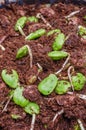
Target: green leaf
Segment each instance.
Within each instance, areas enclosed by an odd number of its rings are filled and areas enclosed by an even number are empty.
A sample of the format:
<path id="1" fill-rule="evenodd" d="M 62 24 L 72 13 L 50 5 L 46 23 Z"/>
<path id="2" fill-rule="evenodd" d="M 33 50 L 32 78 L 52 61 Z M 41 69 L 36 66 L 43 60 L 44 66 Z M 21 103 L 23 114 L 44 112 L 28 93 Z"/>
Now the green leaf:
<path id="1" fill-rule="evenodd" d="M 49 31 L 47 34 L 47 36 L 53 35 L 54 33 L 58 34 L 62 32 L 61 31 L 60 29 L 56 29 Z"/>
<path id="2" fill-rule="evenodd" d="M 12 119 L 14 119 L 16 120 L 22 117 L 19 115 L 13 114 L 11 115 Z"/>
<path id="3" fill-rule="evenodd" d="M 82 26 L 79 26 L 78 29 L 78 34 L 81 36 L 86 35 L 86 28 Z"/>
<path id="4" fill-rule="evenodd" d="M 16 58 L 19 59 L 27 55 L 28 55 L 28 50 L 27 45 L 25 45 L 22 47 L 17 51 Z"/>
<path id="5" fill-rule="evenodd" d="M 27 17 L 23 16 L 24 17 L 20 17 L 17 21 L 14 28 L 16 30 L 14 31 L 19 31 L 18 27 L 23 28 L 24 27 L 27 20 Z"/>
<path id="6" fill-rule="evenodd" d="M 25 39 L 28 40 L 34 40 L 40 37 L 46 33 L 46 30 L 44 29 L 40 29 L 28 35 Z"/>
<path id="7" fill-rule="evenodd" d="M 27 21 L 34 22 L 38 22 L 38 18 L 35 17 L 35 16 L 31 16 L 27 18 Z"/>
<path id="8" fill-rule="evenodd" d="M 52 51 L 48 53 L 48 56 L 53 60 L 60 60 L 67 57 L 68 55 L 68 53 L 64 51 Z"/>
<path id="9" fill-rule="evenodd" d="M 20 87 L 16 88 L 13 95 L 13 99 L 14 103 L 22 107 L 24 107 L 30 102 L 23 96 L 23 92 L 24 88 L 23 87 Z"/>
<path id="10" fill-rule="evenodd" d="M 57 34 L 59 35 L 56 37 L 54 42 L 53 43 L 52 47 L 54 51 L 56 51 L 61 50 L 64 44 L 65 40 L 65 35 L 63 33 L 59 33 L 61 34 Z"/>
<path id="11" fill-rule="evenodd" d="M 35 114 L 39 114 L 40 110 L 39 105 L 33 102 L 29 102 L 27 106 L 24 108 L 25 112 L 30 114 L 31 115 Z"/>
<path id="12" fill-rule="evenodd" d="M 55 89 L 56 94 L 63 94 L 67 93 L 67 92 L 71 86 L 69 82 L 65 80 L 60 80 L 60 82 L 59 80 Z"/>
<path id="13" fill-rule="evenodd" d="M 74 90 L 78 90 L 76 91 L 81 90 L 82 90 L 86 82 L 86 77 L 81 73 L 77 73 L 76 76 L 72 76 L 72 83 L 74 87 Z"/>
<path id="14" fill-rule="evenodd" d="M 74 130 L 81 130 L 78 124 L 74 126 Z"/>
<path id="15" fill-rule="evenodd" d="M 50 74 L 49 76 L 45 78 L 39 83 L 38 88 L 38 89 L 40 92 L 41 93 L 44 95 L 48 95 L 52 93 L 56 86 L 58 81 L 58 79 L 55 74 Z"/>
<path id="16" fill-rule="evenodd" d="M 7 74 L 7 70 L 5 69 L 6 70 L 2 70 L 1 77 L 2 75 L 2 78 L 7 85 L 12 88 L 17 88 L 19 85 L 19 80 L 17 72 L 14 70 L 12 70 L 12 74 Z"/>

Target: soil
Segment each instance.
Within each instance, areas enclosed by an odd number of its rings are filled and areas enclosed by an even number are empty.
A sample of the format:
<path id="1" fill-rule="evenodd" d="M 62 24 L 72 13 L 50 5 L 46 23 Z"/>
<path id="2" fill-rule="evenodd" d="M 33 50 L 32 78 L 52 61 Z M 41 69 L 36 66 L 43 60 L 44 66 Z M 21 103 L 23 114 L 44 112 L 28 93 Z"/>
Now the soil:
<path id="1" fill-rule="evenodd" d="M 5 47 L 5 51 L 0 50 L 0 73 L 1 73 L 3 69 L 7 69 L 9 73 L 13 69 L 17 71 L 19 75 L 19 79 L 21 86 L 24 86 L 25 88 L 23 95 L 28 99 L 31 101 L 35 101 L 40 107 L 40 114 L 36 116 L 36 119 L 35 126 L 34 130 L 74 130 L 74 125 L 78 124 L 77 123 L 77 119 L 81 120 L 83 124 L 85 129 L 86 129 L 86 100 L 83 100 L 76 96 L 75 97 L 75 93 L 85 94 L 86 96 L 86 83 L 83 90 L 81 91 L 76 92 L 72 95 L 67 94 L 63 95 L 56 95 L 54 91 L 50 96 L 44 96 L 40 94 L 37 88 L 39 82 L 51 73 L 53 73 L 59 70 L 63 64 L 65 60 L 65 59 L 58 61 L 52 61 L 47 55 L 48 52 L 52 50 L 52 43 L 54 40 L 54 35 L 52 36 L 47 37 L 46 35 L 43 36 L 38 39 L 30 41 L 25 41 L 24 37 L 19 34 L 19 33 L 14 31 L 14 26 L 18 18 L 25 15 L 26 16 L 32 16 L 32 15 L 36 16 L 37 13 L 41 12 L 45 19 L 49 22 L 53 29 L 59 28 L 66 36 L 69 36 L 65 43 L 62 49 L 70 53 L 70 58 L 69 63 L 70 66 L 74 66 L 75 70 L 75 72 L 80 72 L 84 74 L 86 77 L 86 41 L 83 42 L 80 37 L 80 36 L 77 35 L 77 29 L 78 25 L 81 25 L 86 26 L 86 22 L 83 18 L 84 15 L 86 15 L 86 8 L 85 6 L 69 4 L 69 5 L 58 3 L 59 4 L 52 5 L 50 8 L 45 5 L 39 5 L 41 6 L 35 8 L 35 6 L 33 5 L 27 5 L 19 6 L 15 4 L 9 6 L 0 10 L 0 44 L 1 44 Z M 5 105 L 9 98 L 8 94 L 11 90 L 3 81 L 1 77 L 0 78 L 0 130 L 28 130 L 30 129 L 31 121 L 32 117 L 30 115 L 25 113 L 21 107 L 15 104 L 12 100 L 10 101 L 6 111 L 2 112 L 3 109 Z M 29 61 L 29 56 L 27 56 L 18 60 L 16 60 L 16 56 L 17 50 L 25 44 L 29 45 L 31 48 L 33 56 L 33 66 L 31 69 L 29 65 L 30 59 Z M 44 24 L 42 20 L 39 20 L 39 23 L 32 23 L 28 22 L 24 28 L 24 31 L 26 35 L 40 28 L 45 28 L 48 32 L 48 30 L 52 30 L 45 24 Z M 38 68 L 37 63 L 38 63 L 42 66 L 43 70 L 43 71 L 39 73 L 38 77 L 35 82 L 30 85 L 28 83 L 28 79 L 32 76 L 37 76 Z M 66 16 L 72 12 L 81 9 L 83 6 L 83 9 L 78 14 L 73 17 L 68 21 L 66 20 L 64 16 Z M 63 78 L 67 77 L 67 72 L 68 66 L 58 75 L 59 79 L 63 79 Z M 60 115 L 53 121 L 53 119 L 56 114 L 57 113 L 63 109 L 65 111 Z M 16 120 L 12 119 L 12 114 L 16 114 L 20 115 L 20 118 Z"/>

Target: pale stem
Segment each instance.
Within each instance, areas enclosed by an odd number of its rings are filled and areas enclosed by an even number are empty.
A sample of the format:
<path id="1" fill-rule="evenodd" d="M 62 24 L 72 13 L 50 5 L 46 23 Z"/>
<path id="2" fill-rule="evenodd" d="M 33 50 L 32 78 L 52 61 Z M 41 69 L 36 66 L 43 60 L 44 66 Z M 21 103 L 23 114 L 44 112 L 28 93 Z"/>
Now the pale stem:
<path id="1" fill-rule="evenodd" d="M 64 17 L 67 19 L 74 16 L 75 15 L 79 13 L 80 13 L 80 11 L 84 8 L 81 8 L 81 9 L 73 12 L 66 16 Z"/>
<path id="2" fill-rule="evenodd" d="M 33 114 L 32 116 L 32 120 L 30 130 L 34 130 L 34 127 L 36 118 L 36 114 Z"/>
<path id="3" fill-rule="evenodd" d="M 72 83 L 71 75 L 71 71 L 72 69 L 74 73 L 74 67 L 72 66 L 71 65 L 68 69 L 68 76 L 71 86 L 71 87 L 74 92 L 74 87 Z"/>
<path id="4" fill-rule="evenodd" d="M 54 118 L 53 119 L 53 123 L 55 121 L 58 116 L 64 113 L 64 109 L 61 110 L 55 114 Z"/>
<path id="5" fill-rule="evenodd" d="M 45 24 L 49 27 L 52 28 L 52 27 L 49 22 L 45 19 L 41 13 L 38 13 L 37 15 L 37 19 L 38 18 L 42 19 Z"/>
<path id="6" fill-rule="evenodd" d="M 5 47 L 1 45 L 0 46 L 1 50 L 4 51 L 5 51 Z"/>
<path id="7" fill-rule="evenodd" d="M 54 73 L 57 75 L 62 72 L 64 68 L 68 62 L 70 58 L 70 55 L 69 55 L 62 66 L 62 68 L 56 72 Z"/>
<path id="8" fill-rule="evenodd" d="M 7 110 L 7 108 L 13 96 L 10 96 L 10 97 L 7 102 L 2 111 L 2 113 Z"/>
<path id="9" fill-rule="evenodd" d="M 18 26 L 18 29 L 22 36 L 26 37 L 25 33 L 24 32 L 20 26 Z"/>
<path id="10" fill-rule="evenodd" d="M 77 119 L 77 121 L 79 125 L 81 130 L 85 130 L 85 129 L 80 119 Z"/>
<path id="11" fill-rule="evenodd" d="M 29 45 L 26 45 L 27 49 L 28 47 L 28 51 L 30 58 L 30 68 L 32 68 L 33 57 L 31 49 Z"/>
<path id="12" fill-rule="evenodd" d="M 8 35 L 4 36 L 0 39 L 0 44 L 2 44 L 7 37 L 7 36 Z"/>
<path id="13" fill-rule="evenodd" d="M 76 96 L 83 100 L 86 100 L 86 95 L 80 94 L 75 94 L 75 96 Z M 75 93 L 71 92 L 67 92 L 67 94 L 73 95 Z"/>
<path id="14" fill-rule="evenodd" d="M 38 68 L 38 73 L 42 72 L 43 70 L 42 66 L 38 63 L 37 64 L 37 65 L 39 69 Z"/>

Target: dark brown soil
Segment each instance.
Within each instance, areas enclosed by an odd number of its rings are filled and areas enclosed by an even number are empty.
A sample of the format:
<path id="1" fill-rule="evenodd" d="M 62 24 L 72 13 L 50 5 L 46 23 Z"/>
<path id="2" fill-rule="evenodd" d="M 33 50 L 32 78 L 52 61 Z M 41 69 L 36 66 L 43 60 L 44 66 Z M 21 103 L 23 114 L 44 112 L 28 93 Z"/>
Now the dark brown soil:
<path id="1" fill-rule="evenodd" d="M 77 118 L 81 120 L 86 130 L 86 100 L 79 99 L 79 98 L 74 95 L 68 95 L 68 94 L 60 96 L 55 94 L 54 92 L 50 95 L 45 97 L 38 92 L 37 87 L 37 86 L 40 82 L 38 78 L 30 87 L 28 84 L 27 82 L 30 77 L 34 75 L 37 75 L 37 69 L 38 71 L 37 63 L 38 63 L 43 67 L 43 71 L 39 74 L 40 79 L 43 79 L 51 73 L 55 72 L 60 69 L 65 60 L 66 59 L 59 61 L 52 61 L 47 55 L 48 52 L 52 50 L 52 43 L 54 40 L 54 36 L 47 37 L 46 35 L 36 40 L 31 40 L 33 41 L 26 42 L 23 36 L 22 36 L 18 33 L 14 31 L 14 26 L 18 18 L 24 15 L 26 16 L 30 16 L 32 15 L 36 16 L 37 13 L 41 12 L 46 19 L 51 25 L 54 29 L 56 28 L 60 28 L 62 32 L 66 35 L 70 35 L 63 48 L 63 50 L 65 50 L 70 53 L 71 57 L 69 63 L 75 68 L 75 72 L 80 72 L 84 74 L 86 77 L 86 42 L 81 42 L 81 38 L 77 35 L 77 29 L 78 25 L 82 25 L 86 26 L 86 21 L 84 21 L 83 16 L 86 15 L 86 8 L 84 5 L 82 11 L 74 17 L 77 19 L 71 19 L 69 23 L 67 21 L 64 16 L 65 16 L 76 10 L 79 10 L 83 6 L 76 6 L 71 4 L 67 5 L 66 4 L 58 3 L 57 5 L 53 5 L 51 11 L 44 5 L 39 6 L 41 7 L 36 8 L 32 5 L 27 5 L 21 6 L 15 5 L 11 5 L 5 9 L 5 8 L 0 10 L 0 43 L 4 38 L 4 40 L 1 44 L 5 47 L 5 51 L 0 50 L 0 73 L 1 73 L 3 69 L 7 69 L 9 73 L 12 69 L 14 69 L 18 72 L 21 85 L 29 87 L 25 89 L 24 93 L 23 93 L 26 98 L 39 104 L 40 108 L 40 113 L 36 118 L 35 126 L 34 130 L 74 130 L 74 126 L 77 122 Z M 9 97 L 8 98 L 8 93 L 9 93 L 11 89 L 7 86 L 5 84 L 2 80 L 1 76 L 0 79 L 0 130 L 29 130 L 30 128 L 31 121 L 32 117 L 28 114 L 25 113 L 22 108 L 16 105 L 11 100 L 7 108 L 7 111 L 2 113 L 2 111 Z M 27 56 L 21 59 L 17 60 L 16 59 L 16 53 L 19 48 L 27 43 L 31 47 L 33 55 L 33 68 L 31 69 L 29 65 L 29 56 Z M 47 30 L 51 30 L 42 22 L 44 21 L 40 20 L 39 23 L 27 23 L 24 29 L 25 34 L 27 35 L 32 32 L 40 28 L 44 28 Z M 62 109 L 64 109 L 64 113 L 58 116 L 54 122 L 53 123 L 53 119 L 56 113 Z M 68 68 L 64 69 L 59 76 L 60 79 L 67 76 L 67 70 Z M 21 118 L 16 120 L 12 119 L 11 115 L 13 114 L 17 114 L 21 116 Z M 85 85 L 83 90 L 77 93 L 85 94 L 86 96 L 86 85 Z"/>

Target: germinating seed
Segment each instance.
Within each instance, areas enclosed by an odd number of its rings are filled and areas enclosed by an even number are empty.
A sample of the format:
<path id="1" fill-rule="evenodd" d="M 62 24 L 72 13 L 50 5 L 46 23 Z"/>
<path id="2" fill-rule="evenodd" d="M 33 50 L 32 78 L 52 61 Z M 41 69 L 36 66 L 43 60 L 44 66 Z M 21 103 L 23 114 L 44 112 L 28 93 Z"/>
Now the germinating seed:
<path id="1" fill-rule="evenodd" d="M 86 77 L 81 73 L 77 73 L 76 76 L 72 76 L 71 80 L 72 78 L 72 83 L 75 91 L 76 89 L 77 91 L 80 90 L 82 90 L 86 82 Z"/>
<path id="2" fill-rule="evenodd" d="M 44 29 L 40 29 L 28 35 L 25 39 L 28 40 L 34 40 L 40 37 L 46 33 L 46 30 Z"/>
<path id="3" fill-rule="evenodd" d="M 58 81 L 58 79 L 55 74 L 50 74 L 50 75 L 41 81 L 38 86 L 38 89 L 40 92 L 41 93 L 44 95 L 48 95 L 52 93 L 56 86 Z"/>
<path id="4" fill-rule="evenodd" d="M 22 107 L 24 107 L 30 102 L 22 95 L 24 88 L 23 87 L 19 87 L 17 88 L 16 88 L 13 95 L 13 99 L 14 103 Z"/>
<path id="5" fill-rule="evenodd" d="M 55 51 L 61 50 L 64 44 L 65 40 L 65 35 L 63 33 L 59 33 L 55 39 L 55 40 L 52 45 L 52 49 Z"/>
<path id="6" fill-rule="evenodd" d="M 17 88 L 19 85 L 19 78 L 17 72 L 14 70 L 12 70 L 12 74 L 7 74 L 7 70 L 5 69 L 6 70 L 2 70 L 1 77 L 2 75 L 2 78 L 7 85 L 12 88 Z"/>
<path id="7" fill-rule="evenodd" d="M 24 27 L 27 20 L 27 17 L 23 16 L 24 17 L 20 17 L 17 21 L 14 28 L 16 30 L 14 31 L 19 31 L 19 28 L 17 27 L 23 28 Z"/>
<path id="8" fill-rule="evenodd" d="M 52 51 L 48 53 L 48 56 L 53 60 L 60 60 L 67 57 L 69 54 L 67 52 L 63 51 Z"/>
<path id="9" fill-rule="evenodd" d="M 55 89 L 55 93 L 58 94 L 63 94 L 67 93 L 67 92 L 71 86 L 69 82 L 65 80 L 62 80 L 58 81 L 58 82 Z"/>

